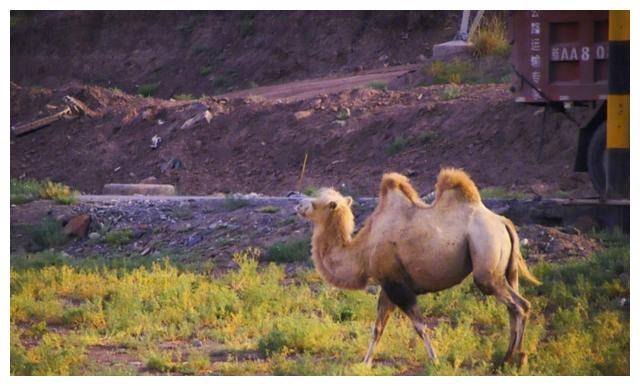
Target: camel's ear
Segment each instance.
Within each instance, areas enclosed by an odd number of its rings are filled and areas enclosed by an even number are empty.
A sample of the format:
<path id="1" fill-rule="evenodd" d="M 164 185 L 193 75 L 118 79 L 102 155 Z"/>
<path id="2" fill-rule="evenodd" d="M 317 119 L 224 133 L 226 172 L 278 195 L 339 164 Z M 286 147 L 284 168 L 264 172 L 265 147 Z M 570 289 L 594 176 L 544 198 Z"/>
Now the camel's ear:
<path id="1" fill-rule="evenodd" d="M 348 197 L 345 197 L 348 208 L 349 206 L 350 208 L 353 202 L 353 200 L 351 196 L 347 196 Z"/>
<path id="2" fill-rule="evenodd" d="M 334 210 L 337 206 L 336 202 L 335 201 L 331 201 L 329 204 L 329 208 L 332 210 Z"/>

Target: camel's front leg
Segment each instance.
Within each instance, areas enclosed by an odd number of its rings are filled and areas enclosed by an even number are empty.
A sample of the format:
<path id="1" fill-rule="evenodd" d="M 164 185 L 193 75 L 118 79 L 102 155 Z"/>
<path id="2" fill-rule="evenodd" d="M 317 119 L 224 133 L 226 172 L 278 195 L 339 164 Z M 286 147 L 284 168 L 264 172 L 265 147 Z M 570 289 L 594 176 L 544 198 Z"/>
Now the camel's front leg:
<path id="1" fill-rule="evenodd" d="M 377 318 L 372 330 L 372 336 L 367 353 L 364 359 L 364 363 L 371 367 L 372 364 L 374 351 L 381 337 L 385 327 L 392 312 L 395 308 L 395 305 L 391 302 L 383 289 L 380 293 L 378 301 L 377 312 Z"/>
<path id="2" fill-rule="evenodd" d="M 428 335 L 427 331 L 427 326 L 426 322 L 424 318 L 420 312 L 417 304 L 414 304 L 405 310 L 403 310 L 406 314 L 411 320 L 417 333 L 423 341 L 424 345 L 429 357 L 434 363 L 438 362 L 436 353 L 431 345 Z"/>

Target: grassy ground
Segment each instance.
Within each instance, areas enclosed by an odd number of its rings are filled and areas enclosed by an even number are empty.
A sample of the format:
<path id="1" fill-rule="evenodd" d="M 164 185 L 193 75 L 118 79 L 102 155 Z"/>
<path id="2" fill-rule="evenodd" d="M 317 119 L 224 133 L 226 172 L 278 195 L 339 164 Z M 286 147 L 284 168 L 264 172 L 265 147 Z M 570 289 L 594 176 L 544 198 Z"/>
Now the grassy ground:
<path id="1" fill-rule="evenodd" d="M 490 297 L 482 296 L 469 279 L 453 289 L 421 297 L 420 305 L 433 326 L 432 342 L 441 359 L 438 366 L 431 365 L 408 320 L 398 312 L 392 317 L 379 346 L 373 369 L 361 365 L 375 314 L 376 295 L 361 291 L 341 291 L 325 285 L 314 271 L 300 269 L 293 277 L 285 275 L 283 266 L 272 264 L 260 268 L 252 250 L 235 257 L 240 269 L 218 276 L 178 268 L 167 261 L 156 262 L 149 267 L 113 266 L 96 260 L 88 264 L 49 251 L 33 256 L 12 256 L 11 285 L 11 374 L 128 374 L 151 373 L 207 374 L 385 375 L 394 374 L 461 375 L 484 374 L 516 374 L 514 367 L 495 368 L 507 347 L 508 317 L 505 308 Z M 545 284 L 539 287 L 523 285 L 524 294 L 534 305 L 525 343 L 530 362 L 518 374 L 546 375 L 629 374 L 629 240 L 619 235 L 604 234 L 605 250 L 587 259 L 561 264 L 539 264 L 533 269 Z"/>

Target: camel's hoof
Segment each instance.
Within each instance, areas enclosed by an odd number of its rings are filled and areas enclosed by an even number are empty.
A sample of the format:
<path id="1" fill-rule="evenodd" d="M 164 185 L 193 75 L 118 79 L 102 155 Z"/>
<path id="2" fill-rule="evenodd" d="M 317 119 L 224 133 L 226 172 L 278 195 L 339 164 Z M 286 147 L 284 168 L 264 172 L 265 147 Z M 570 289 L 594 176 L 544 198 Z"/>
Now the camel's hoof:
<path id="1" fill-rule="evenodd" d="M 508 363 L 512 362 L 513 356 L 513 354 L 508 354 L 501 360 L 503 361 L 499 362 L 499 366 L 500 368 L 504 368 L 504 366 Z"/>
<path id="2" fill-rule="evenodd" d="M 525 353 L 519 353 L 517 360 L 517 364 L 518 368 L 519 369 L 527 365 L 528 361 L 528 355 Z"/>

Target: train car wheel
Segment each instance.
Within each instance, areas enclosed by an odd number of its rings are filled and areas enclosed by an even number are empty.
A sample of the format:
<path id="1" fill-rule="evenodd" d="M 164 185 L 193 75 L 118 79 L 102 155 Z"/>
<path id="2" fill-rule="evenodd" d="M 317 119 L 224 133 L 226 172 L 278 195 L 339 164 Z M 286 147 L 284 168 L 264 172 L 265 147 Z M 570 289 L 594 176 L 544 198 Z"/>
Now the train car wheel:
<path id="1" fill-rule="evenodd" d="M 593 135 L 589 145 L 588 156 L 588 172 L 594 187 L 601 197 L 604 197 L 606 189 L 606 158 L 605 154 L 606 150 L 606 121 L 603 121 Z"/>

